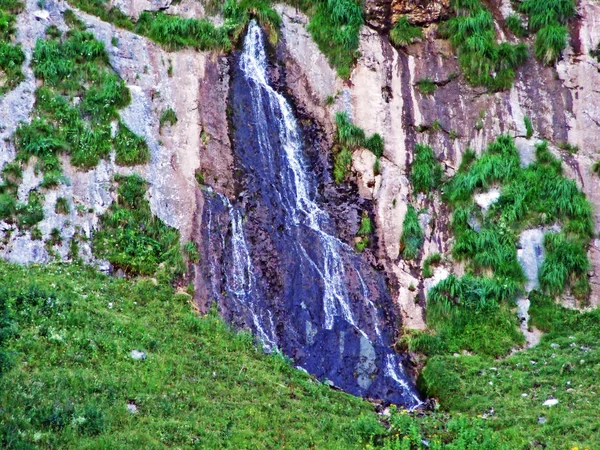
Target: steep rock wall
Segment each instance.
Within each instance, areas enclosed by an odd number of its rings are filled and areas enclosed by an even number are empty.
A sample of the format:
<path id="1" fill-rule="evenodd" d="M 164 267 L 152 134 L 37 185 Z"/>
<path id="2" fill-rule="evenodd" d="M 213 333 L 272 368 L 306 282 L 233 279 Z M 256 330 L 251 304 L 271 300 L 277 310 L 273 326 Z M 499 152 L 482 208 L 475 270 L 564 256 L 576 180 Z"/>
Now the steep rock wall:
<path id="1" fill-rule="evenodd" d="M 287 70 L 292 74 L 290 88 L 331 134 L 333 130 L 332 118 L 335 111 L 345 110 L 368 135 L 377 132 L 385 138 L 385 151 L 381 163 L 381 176 L 375 177 L 368 154 L 361 150 L 355 153 L 353 166 L 356 171 L 361 195 L 375 200 L 380 260 L 388 274 L 407 327 L 424 328 L 424 292 L 434 284 L 429 280 L 419 280 L 419 271 L 400 257 L 400 238 L 407 202 L 414 195 L 407 178 L 415 142 L 432 145 L 436 154 L 444 163 L 447 174 L 453 175 L 459 164 L 464 150 L 470 147 L 480 153 L 499 133 L 507 133 L 515 137 L 524 161 L 533 158 L 534 144 L 541 138 L 557 144 L 567 141 L 581 148 L 574 156 L 562 155 L 567 174 L 577 182 L 595 206 L 600 204 L 597 176 L 592 173 L 591 166 L 595 161 L 600 132 L 599 92 L 600 74 L 598 62 L 589 56 L 589 51 L 600 39 L 600 4 L 585 0 L 579 6 L 579 16 L 570 49 L 556 69 L 542 66 L 532 57 L 518 72 L 513 88 L 505 92 L 489 94 L 483 89 L 472 88 L 459 76 L 460 69 L 454 52 L 447 41 L 438 39 L 436 24 L 425 28 L 425 39 L 404 50 L 395 49 L 386 37 L 370 27 L 363 28 L 360 38 L 359 59 L 348 82 L 337 79 L 333 70 L 318 70 L 326 63 L 304 28 L 308 20 L 292 8 L 281 6 L 277 9 L 282 16 L 282 40 L 288 52 Z M 412 200 L 428 210 L 428 215 L 421 218 L 425 225 L 424 257 L 435 252 L 445 253 L 451 248 L 452 238 L 447 228 L 448 213 L 440 201 L 417 197 Z M 384 29 L 384 11 L 398 11 L 400 2 L 374 1 L 367 4 L 368 20 L 375 17 L 375 28 Z M 592 295 L 592 305 L 600 304 L 598 242 L 595 238 L 590 249 Z M 434 95 L 425 98 L 415 87 L 417 81 L 427 76 L 439 85 Z M 524 116 L 530 117 L 535 132 L 531 139 L 526 139 Z M 333 106 L 326 106 L 324 99 L 331 94 L 337 98 Z M 436 120 L 442 126 L 440 131 L 426 131 Z M 442 267 L 435 275 L 436 282 L 449 272 Z M 494 11 L 511 11 L 496 1 Z M 595 208 L 596 230 L 600 229 L 600 217 Z M 440 15 L 433 14 L 424 21 L 437 20 Z M 460 274 L 459 265 L 452 269 Z"/>
<path id="2" fill-rule="evenodd" d="M 77 12 L 88 28 L 105 45 L 112 67 L 128 86 L 132 97 L 131 105 L 120 111 L 122 119 L 131 130 L 145 138 L 150 150 L 149 164 L 131 168 L 119 167 L 114 162 L 114 156 L 88 171 L 74 168 L 66 157 L 62 158 L 63 171 L 68 182 L 45 193 L 44 219 L 39 226 L 45 240 L 49 238 L 52 228 L 61 230 L 62 244 L 53 248 L 62 259 L 68 259 L 69 240 L 77 233 L 89 240 L 99 217 L 113 201 L 114 191 L 111 182 L 115 173 L 127 174 L 136 171 L 149 182 L 149 198 L 152 212 L 169 225 L 179 229 L 183 243 L 192 237 L 197 219 L 194 211 L 201 210 L 202 197 L 195 178 L 195 171 L 199 170 L 214 189 L 229 196 L 233 188 L 233 173 L 226 112 L 229 84 L 227 59 L 219 55 L 188 50 L 170 53 L 144 38 L 101 21 L 96 17 Z M 68 6 L 65 2 L 46 2 L 47 19 L 36 20 L 34 13 L 39 10 L 36 1 L 29 0 L 24 13 L 19 17 L 17 38 L 27 54 L 26 81 L 0 99 L 0 108 L 3 112 L 2 138 L 11 137 L 20 121 L 27 122 L 34 103 L 35 80 L 29 64 L 36 39 L 43 37 L 46 27 L 53 24 L 65 31 L 62 14 Z M 46 262 L 52 258 L 42 241 L 36 241 L 27 233 L 12 233 L 0 251 L 5 259 L 21 263 Z M 26 199 L 28 192 L 40 185 L 42 176 L 35 175 L 32 162 L 24 171 L 24 179 L 19 190 L 20 201 Z M 11 143 L 2 139 L 0 151 L 3 165 L 16 157 Z M 57 197 L 65 197 L 72 206 L 69 215 L 55 214 L 54 207 Z M 173 126 L 160 126 L 161 113 L 170 108 L 174 109 L 178 120 Z M 88 242 L 82 244 L 82 256 L 89 261 L 93 260 Z M 5 236 L 15 226 L 0 223 Z"/>

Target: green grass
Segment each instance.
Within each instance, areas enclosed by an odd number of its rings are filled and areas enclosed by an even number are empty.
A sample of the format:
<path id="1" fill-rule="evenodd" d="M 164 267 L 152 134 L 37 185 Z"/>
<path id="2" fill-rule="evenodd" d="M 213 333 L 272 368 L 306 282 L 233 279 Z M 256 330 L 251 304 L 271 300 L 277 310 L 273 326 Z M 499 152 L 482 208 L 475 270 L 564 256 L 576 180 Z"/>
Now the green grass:
<path id="1" fill-rule="evenodd" d="M 513 300 L 523 289 L 524 275 L 517 258 L 517 246 L 520 232 L 529 228 L 561 224 L 561 234 L 547 234 L 544 243 L 546 258 L 540 270 L 540 285 L 547 294 L 555 296 L 569 290 L 584 303 L 589 293 L 587 247 L 593 234 L 592 207 L 573 181 L 563 175 L 561 162 L 553 157 L 545 143 L 536 146 L 536 161 L 525 168 L 521 167 L 519 155 L 512 138 L 500 135 L 478 159 L 472 152 L 467 152 L 458 172 L 443 188 L 444 198 L 453 208 L 451 227 L 455 237 L 452 252 L 454 259 L 464 262 L 466 274 L 462 279 L 453 276 L 433 287 L 428 294 L 428 324 L 433 335 L 426 337 L 419 336 L 411 345 L 426 353 L 439 352 L 444 348 L 458 351 L 462 348 L 478 353 L 494 356 L 501 356 L 523 341 L 516 328 Z M 500 186 L 500 197 L 484 214 L 473 202 L 472 197 L 475 192 L 484 192 L 493 186 Z"/>
<path id="2" fill-rule="evenodd" d="M 597 59 L 600 63 L 600 41 L 596 46 L 596 48 L 591 50 L 590 51 L 590 56 Z"/>
<path id="3" fill-rule="evenodd" d="M 437 89 L 437 85 L 432 79 L 428 78 L 424 78 L 417 81 L 416 85 L 420 93 L 427 96 L 432 95 L 433 95 Z"/>
<path id="4" fill-rule="evenodd" d="M 336 115 L 336 144 L 333 149 L 334 160 L 333 169 L 334 180 L 339 184 L 343 182 L 348 176 L 350 171 L 352 160 L 352 151 L 362 147 L 369 149 L 377 157 L 375 165 L 379 168 L 379 158 L 383 155 L 384 149 L 384 142 L 382 137 L 376 133 L 367 138 L 364 131 L 359 127 L 353 124 L 345 112 L 338 112 Z"/>
<path id="5" fill-rule="evenodd" d="M 532 123 L 528 116 L 525 116 L 524 119 L 524 123 L 526 130 L 526 135 L 527 139 L 530 139 L 533 135 L 534 132 Z"/>
<path id="6" fill-rule="evenodd" d="M 439 399 L 441 409 L 456 417 L 489 415 L 478 421 L 494 431 L 508 449 L 543 448 L 597 448 L 600 441 L 600 427 L 597 422 L 588 420 L 600 407 L 597 392 L 600 387 L 598 380 L 598 369 L 600 365 L 599 330 L 600 316 L 598 310 L 586 313 L 565 309 L 554 304 L 551 299 L 534 292 L 531 296 L 531 320 L 534 325 L 547 332 L 540 345 L 499 360 L 476 356 L 436 356 L 429 360 L 420 378 L 420 385 L 429 394 Z M 559 399 L 557 406 L 549 407 L 542 405 L 549 398 Z M 539 425 L 538 418 L 545 418 L 545 423 Z M 490 407 L 494 412 L 490 416 Z"/>
<path id="7" fill-rule="evenodd" d="M 23 9 L 23 3 L 16 1 L 7 1 L 5 0 L 0 3 L 0 96 L 13 89 L 24 80 L 24 75 L 21 68 L 25 60 L 25 55 L 19 43 L 16 46 L 13 42 L 16 32 L 16 17 Z"/>
<path id="8" fill-rule="evenodd" d="M 499 91 L 511 88 L 515 75 L 514 71 L 525 62 L 528 57 L 528 50 L 526 44 L 517 44 L 513 45 L 506 42 L 497 43 L 495 34 L 494 21 L 491 12 L 484 8 L 479 0 L 462 1 L 454 0 L 453 6 L 457 14 L 444 24 L 442 31 L 458 51 L 459 62 L 467 80 L 474 86 L 482 86 L 492 91 Z"/>
<path id="9" fill-rule="evenodd" d="M 415 192 L 422 192 L 426 194 L 438 187 L 442 180 L 443 170 L 440 163 L 436 158 L 431 147 L 417 143 L 414 148 L 415 152 L 415 157 L 413 162 L 410 167 L 410 181 Z"/>
<path id="10" fill-rule="evenodd" d="M 521 38 L 527 35 L 527 31 L 523 25 L 520 15 L 512 14 L 506 18 L 506 25 L 509 30 L 517 37 Z"/>
<path id="11" fill-rule="evenodd" d="M 126 165 L 148 161 L 146 144 L 135 139 L 120 126 L 116 139 L 111 138 L 110 122 L 120 119 L 118 110 L 128 105 L 131 98 L 130 93 L 124 82 L 110 67 L 103 43 L 97 41 L 91 33 L 80 30 L 83 26 L 74 17 L 70 22 L 74 28 L 65 35 L 45 40 L 38 40 L 34 49 L 32 65 L 35 75 L 43 85 L 36 90 L 36 102 L 31 123 L 20 125 L 15 135 L 15 144 L 18 150 L 17 159 L 26 163 L 32 155 L 38 158 L 40 168 L 45 175 L 44 185 L 51 188 L 61 180 L 61 166 L 57 155 L 68 152 L 74 165 L 85 169 L 96 166 L 101 159 L 108 157 L 113 146 L 117 151 L 117 163 Z M 131 149 L 122 146 L 133 144 Z M 80 102 L 73 102 L 77 96 Z"/>
<path id="12" fill-rule="evenodd" d="M 545 1 L 535 0 L 525 0 L 520 4 L 519 9 L 528 16 L 528 27 L 530 32 L 536 33 L 535 46 L 534 52 L 536 57 L 545 64 L 549 65 L 554 64 L 561 55 L 563 50 L 567 44 L 568 31 L 566 25 L 569 19 L 575 16 L 576 12 L 575 3 L 573 0 L 549 0 Z"/>
<path id="13" fill-rule="evenodd" d="M 185 271 L 185 266 L 180 249 L 179 231 L 168 226 L 152 214 L 149 203 L 145 198 L 146 188 L 146 182 L 136 174 L 129 176 L 116 176 L 115 180 L 118 184 L 118 199 L 100 219 L 99 229 L 95 233 L 93 237 L 93 248 L 96 256 L 106 259 L 117 269 L 122 269 L 127 275 L 135 275 L 158 276 L 169 280 Z"/>
<path id="14" fill-rule="evenodd" d="M 408 205 L 407 211 L 403 223 L 403 229 L 400 241 L 400 246 L 402 257 L 406 260 L 416 259 L 418 256 L 423 243 L 424 236 L 419 221 L 417 212 L 412 205 Z"/>
<path id="15" fill-rule="evenodd" d="M 192 311 L 189 296 L 175 293 L 170 286 L 147 279 L 131 280 L 112 278 L 78 265 L 15 266 L 0 262 L 0 269 L 0 427 L 0 447 L 8 449 L 59 448 L 141 448 L 145 449 L 186 448 L 220 449 L 227 448 L 305 448 L 358 449 L 369 430 L 382 431 L 369 404 L 355 397 L 333 390 L 292 367 L 288 360 L 278 355 L 266 355 L 259 350 L 248 333 L 233 333 L 214 312 L 202 317 Z M 146 360 L 132 360 L 131 350 L 144 351 Z M 138 408 L 134 415 L 126 410 L 129 403 Z"/>
<path id="16" fill-rule="evenodd" d="M 421 28 L 414 25 L 409 22 L 407 17 L 403 16 L 398 19 L 398 20 L 390 32 L 390 39 L 392 43 L 398 46 L 406 46 L 424 37 Z"/>
<path id="17" fill-rule="evenodd" d="M 70 207 L 68 199 L 64 197 L 59 197 L 56 199 L 55 208 L 55 213 L 58 214 L 69 214 L 71 208 Z"/>
<path id="18" fill-rule="evenodd" d="M 172 126 L 176 124 L 178 120 L 175 111 L 171 108 L 167 108 L 161 115 L 159 123 L 160 123 L 159 129 L 160 127 L 160 132 L 162 132 L 163 127 L 168 124 L 170 126 Z"/>
<path id="19" fill-rule="evenodd" d="M 119 122 L 118 131 L 114 139 L 114 145 L 116 153 L 116 163 L 120 165 L 128 166 L 147 163 L 150 158 L 150 152 L 147 144 L 145 140 L 131 131 L 123 122 Z"/>
<path id="20" fill-rule="evenodd" d="M 435 253 L 430 255 L 424 260 L 423 267 L 423 271 L 422 273 L 424 278 L 431 278 L 433 275 L 433 271 L 431 267 L 437 265 L 441 262 L 441 256 L 439 253 Z"/>

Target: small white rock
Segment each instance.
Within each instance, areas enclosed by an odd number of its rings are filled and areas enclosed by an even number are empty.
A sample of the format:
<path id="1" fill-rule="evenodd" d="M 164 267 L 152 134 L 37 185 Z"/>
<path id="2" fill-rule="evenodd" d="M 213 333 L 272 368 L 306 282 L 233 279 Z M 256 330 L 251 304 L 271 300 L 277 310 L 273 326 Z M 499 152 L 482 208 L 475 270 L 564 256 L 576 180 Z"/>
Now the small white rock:
<path id="1" fill-rule="evenodd" d="M 130 354 L 132 359 L 137 360 L 145 360 L 146 358 L 147 357 L 145 352 L 137 350 L 132 350 Z"/>
<path id="2" fill-rule="evenodd" d="M 129 413 L 130 412 L 132 414 L 137 414 L 138 412 L 138 408 L 136 404 L 132 402 L 128 402 L 127 406 L 126 407 Z"/>
<path id="3" fill-rule="evenodd" d="M 551 398 L 551 399 L 546 400 L 543 404 L 543 406 L 547 406 L 549 407 L 554 406 L 560 402 L 556 399 Z"/>
<path id="4" fill-rule="evenodd" d="M 34 12 L 34 16 L 36 19 L 43 20 L 48 20 L 50 15 L 48 11 L 44 10 L 38 10 Z"/>
<path id="5" fill-rule="evenodd" d="M 108 308 L 111 309 L 113 308 L 113 302 L 109 302 L 108 304 Z"/>

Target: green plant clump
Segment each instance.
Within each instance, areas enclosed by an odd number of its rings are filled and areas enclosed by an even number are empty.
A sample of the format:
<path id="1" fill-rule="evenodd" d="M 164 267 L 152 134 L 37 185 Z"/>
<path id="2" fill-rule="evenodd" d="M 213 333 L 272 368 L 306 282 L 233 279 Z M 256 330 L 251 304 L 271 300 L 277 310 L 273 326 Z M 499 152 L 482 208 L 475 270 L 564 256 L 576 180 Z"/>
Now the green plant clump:
<path id="1" fill-rule="evenodd" d="M 338 112 L 336 115 L 336 144 L 333 149 L 334 157 L 333 173 L 336 183 L 341 183 L 345 180 L 349 173 L 352 161 L 352 151 L 362 147 L 367 148 L 376 155 L 376 160 L 374 169 L 379 167 L 379 158 L 383 155 L 384 149 L 384 142 L 382 137 L 376 133 L 367 138 L 363 130 L 352 123 L 345 112 Z"/>
<path id="2" fill-rule="evenodd" d="M 395 24 L 390 33 L 390 38 L 393 43 L 398 46 L 405 46 L 410 44 L 420 39 L 422 39 L 423 35 L 421 28 L 414 25 L 409 22 L 407 17 L 402 16 Z"/>
<path id="3" fill-rule="evenodd" d="M 119 132 L 116 140 L 111 137 L 111 121 L 119 119 L 118 110 L 128 105 L 131 98 L 130 93 L 124 82 L 110 67 L 103 43 L 97 41 L 91 33 L 80 30 L 78 26 L 62 37 L 46 40 L 37 40 L 33 55 L 32 67 L 36 77 L 44 83 L 36 91 L 36 102 L 31 123 L 20 125 L 15 134 L 15 144 L 18 151 L 16 160 L 27 162 L 32 155 L 39 161 L 36 167 L 44 172 L 44 187 L 56 185 L 61 180 L 61 165 L 58 157 L 59 153 L 68 153 L 74 166 L 85 168 L 95 167 L 101 158 L 108 158 L 113 145 L 117 147 L 117 159 L 119 163 L 130 164 L 122 154 L 123 134 Z M 147 157 L 137 157 L 140 162 L 147 161 Z"/>
<path id="4" fill-rule="evenodd" d="M 383 431 L 369 402 L 332 389 L 292 366 L 289 360 L 276 353 L 266 356 L 249 333 L 234 333 L 220 318 L 215 309 L 202 316 L 193 311 L 188 294 L 176 294 L 169 284 L 149 279 L 117 279 L 76 264 L 53 264 L 40 267 L 11 265 L 0 261 L 0 439 L 0 447 L 7 450 L 45 448 L 163 449 L 167 448 L 240 449 L 277 448 L 284 442 L 290 448 L 359 449 L 367 428 Z M 146 359 L 133 360 L 131 350 L 144 351 Z"/>
<path id="5" fill-rule="evenodd" d="M 407 211 L 403 223 L 403 229 L 400 244 L 401 254 L 405 260 L 411 260 L 417 258 L 422 245 L 424 237 L 418 217 L 418 213 L 412 205 L 408 205 Z"/>
<path id="6" fill-rule="evenodd" d="M 526 130 L 526 136 L 529 140 L 532 137 L 534 132 L 532 123 L 529 117 L 525 116 L 524 119 L 524 123 Z"/>
<path id="7" fill-rule="evenodd" d="M 150 158 L 150 154 L 148 146 L 145 140 L 131 131 L 123 122 L 119 122 L 119 128 L 114 140 L 114 144 L 116 153 L 116 163 L 125 166 L 129 166 L 139 164 L 144 164 L 148 162 Z"/>
<path id="8" fill-rule="evenodd" d="M 514 45 L 504 42 L 498 44 L 496 40 L 494 20 L 491 12 L 484 8 L 479 0 L 454 0 L 453 5 L 457 15 L 449 20 L 443 27 L 443 33 L 458 51 L 459 62 L 467 80 L 474 86 L 482 86 L 494 91 L 504 90 L 511 87 L 515 76 L 515 70 L 525 62 L 528 57 L 528 52 L 526 44 L 518 44 Z"/>
<path id="9" fill-rule="evenodd" d="M 424 78 L 419 80 L 416 84 L 419 91 L 424 95 L 433 95 L 437 89 L 437 84 L 430 78 Z"/>
<path id="10" fill-rule="evenodd" d="M 420 144 L 415 144 L 415 158 L 410 168 L 410 180 L 415 192 L 422 192 L 426 194 L 432 190 L 437 188 L 441 182 L 443 171 L 441 165 L 435 156 L 431 147 Z"/>
<path id="11" fill-rule="evenodd" d="M 593 231 L 591 206 L 573 181 L 564 177 L 560 161 L 554 158 L 544 142 L 536 147 L 536 161 L 525 168 L 521 167 L 519 155 L 512 138 L 500 135 L 478 159 L 468 156 L 453 179 L 446 185 L 444 197 L 454 208 L 451 225 L 456 237 L 452 252 L 455 259 L 465 261 L 467 274 L 464 278 L 449 277 L 430 290 L 428 302 L 428 322 L 438 337 L 455 351 L 462 346 L 471 350 L 499 357 L 523 341 L 516 329 L 514 316 L 510 310 L 512 302 L 518 293 L 522 292 L 525 277 L 516 256 L 519 233 L 528 228 L 550 226 L 558 222 L 562 224 L 561 233 L 547 233 L 545 241 L 546 258 L 540 270 L 540 285 L 548 295 L 557 295 L 568 288 L 581 300 L 585 300 L 590 291 L 587 276 L 588 263 L 586 250 Z M 480 210 L 473 202 L 473 194 L 501 185 L 500 198 L 486 211 Z"/>
<path id="12" fill-rule="evenodd" d="M 161 133 L 163 128 L 167 123 L 170 127 L 176 124 L 178 120 L 175 112 L 172 108 L 168 108 L 168 109 L 162 112 L 160 119 L 160 127 Z"/>
<path id="13" fill-rule="evenodd" d="M 25 55 L 19 43 L 16 45 L 12 42 L 16 32 L 15 24 L 17 15 L 24 9 L 24 4 L 18 1 L 4 0 L 0 3 L 0 96 L 13 89 L 24 80 L 24 75 L 21 68 L 25 60 Z"/>
<path id="14" fill-rule="evenodd" d="M 93 235 L 93 248 L 96 255 L 109 261 L 115 268 L 122 269 L 126 274 L 152 276 L 157 274 L 168 279 L 183 273 L 185 269 L 185 265 L 181 251 L 178 231 L 166 225 L 151 213 L 149 202 L 145 199 L 146 183 L 138 174 L 129 176 L 116 176 L 114 180 L 118 182 L 118 199 L 100 219 L 99 230 Z"/>
<path id="15" fill-rule="evenodd" d="M 549 0 L 545 1 L 533 0 L 525 0 L 520 4 L 519 9 L 528 16 L 528 24 L 529 32 L 536 33 L 534 53 L 536 57 L 545 64 L 550 65 L 554 63 L 560 56 L 567 43 L 568 32 L 566 24 L 569 19 L 575 16 L 576 12 L 575 4 L 574 0 Z"/>
<path id="16" fill-rule="evenodd" d="M 431 267 L 440 263 L 441 261 L 441 256 L 439 253 L 436 253 L 432 254 L 426 258 L 423 264 L 423 277 L 425 278 L 429 278 L 433 276 L 433 271 Z"/>

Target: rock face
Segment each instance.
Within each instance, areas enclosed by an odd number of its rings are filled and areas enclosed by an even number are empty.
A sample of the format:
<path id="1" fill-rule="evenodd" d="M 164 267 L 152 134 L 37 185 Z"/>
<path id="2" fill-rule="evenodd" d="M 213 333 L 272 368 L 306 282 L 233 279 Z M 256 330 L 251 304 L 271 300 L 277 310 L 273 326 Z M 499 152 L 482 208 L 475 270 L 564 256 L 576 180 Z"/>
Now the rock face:
<path id="1" fill-rule="evenodd" d="M 391 5 L 391 10 L 393 15 L 392 22 L 394 23 L 402 16 L 406 16 L 411 23 L 420 25 L 427 24 L 447 18 L 450 12 L 450 0 L 392 0 Z"/>
<path id="2" fill-rule="evenodd" d="M 54 227 L 60 231 L 62 243 L 51 248 L 62 259 L 69 260 L 69 242 L 75 237 L 80 240 L 80 257 L 89 262 L 93 262 L 88 242 L 98 222 L 98 217 L 112 204 L 114 192 L 110 184 L 115 173 L 127 174 L 136 171 L 148 181 L 150 203 L 153 213 L 166 223 L 180 230 L 183 242 L 192 238 L 197 219 L 194 212 L 202 207 L 202 197 L 195 178 L 195 171 L 200 170 L 208 181 L 217 191 L 230 195 L 233 189 L 233 173 L 226 112 L 229 84 L 227 59 L 218 55 L 188 51 L 169 53 L 143 37 L 115 27 L 87 14 L 77 13 L 97 39 L 104 43 L 112 67 L 127 84 L 132 96 L 132 103 L 120 112 L 121 118 L 133 132 L 145 138 L 150 149 L 150 162 L 146 165 L 133 168 L 118 167 L 114 162 L 114 156 L 88 172 L 73 167 L 66 156 L 62 160 L 63 172 L 69 182 L 45 193 L 44 220 L 38 225 L 46 241 Z M 35 19 L 34 12 L 39 12 L 35 1 L 28 0 L 25 11 L 19 16 L 17 38 L 24 48 L 29 63 L 36 39 L 43 37 L 46 27 L 53 24 L 65 30 L 62 14 L 68 6 L 62 2 L 46 1 L 47 19 Z M 30 67 L 25 66 L 26 81 L 0 99 L 3 127 L 0 135 L 4 138 L 11 137 L 20 121 L 29 121 L 29 114 L 33 107 L 36 82 Z M 0 223 L 6 243 L 0 248 L 0 256 L 18 263 L 46 262 L 52 259 L 44 242 L 33 240 L 29 232 L 16 234 L 13 225 Z M 31 190 L 38 187 L 42 179 L 34 174 L 32 162 L 24 171 L 24 179 L 19 191 L 19 198 L 22 202 Z M 8 139 L 1 139 L 0 144 L 0 163 L 5 164 L 15 158 L 15 151 Z M 175 111 L 178 121 L 172 126 L 160 128 L 160 115 L 169 108 Z M 68 214 L 56 214 L 55 205 L 57 197 L 65 197 L 71 207 Z"/>
<path id="3" fill-rule="evenodd" d="M 366 23 L 375 30 L 382 31 L 388 30 L 391 26 L 391 15 L 390 13 L 392 4 L 392 0 L 367 0 L 364 4 Z"/>
<path id="4" fill-rule="evenodd" d="M 415 197 L 407 179 L 415 142 L 430 145 L 451 176 L 458 167 L 464 150 L 470 147 L 479 153 L 500 134 L 507 133 L 515 137 L 525 165 L 532 159 L 535 143 L 542 139 L 557 143 L 569 141 L 580 146 L 579 153 L 564 160 L 565 172 L 577 182 L 594 205 L 600 205 L 600 180 L 591 170 L 600 137 L 599 93 L 592 87 L 600 85 L 600 64 L 588 54 L 600 39 L 600 4 L 586 0 L 580 3 L 573 47 L 555 69 L 542 66 L 531 57 L 524 67 L 518 71 L 514 86 L 509 91 L 486 95 L 484 90 L 471 87 L 454 74 L 461 73 L 449 42 L 436 39 L 434 33 L 427 33 L 429 38 L 411 46 L 408 53 L 396 51 L 385 37 L 368 27 L 362 29 L 359 50 L 360 57 L 349 82 L 336 81 L 333 72 L 325 78 L 313 73 L 313 65 L 305 63 L 301 57 L 303 51 L 314 56 L 314 45 L 306 35 L 297 32 L 297 23 L 304 21 L 296 11 L 282 7 L 282 39 L 290 58 L 285 67 L 296 75 L 289 86 L 296 98 L 319 118 L 326 129 L 331 129 L 331 118 L 336 110 L 345 110 L 367 134 L 380 133 L 385 141 L 385 151 L 381 163 L 381 179 L 374 184 L 371 170 L 362 152 L 355 152 L 353 166 L 357 173 L 360 194 L 375 201 L 378 256 L 390 279 L 397 302 L 403 313 L 404 327 L 424 328 L 424 288 L 419 279 L 419 267 L 401 260 L 399 243 L 407 202 L 411 200 L 428 211 L 435 218 L 425 237 L 423 258 L 432 253 L 446 253 L 452 246 L 447 224 L 448 214 L 441 203 Z M 415 2 L 393 1 L 391 5 L 392 21 L 405 14 L 415 23 L 430 23 L 448 14 L 448 2 Z M 589 253 L 593 268 L 591 275 L 592 303 L 600 302 L 600 262 L 599 241 L 595 239 Z M 387 2 L 373 1 L 366 6 L 374 28 L 380 30 L 385 22 L 378 15 L 387 9 Z M 426 77 L 433 79 L 439 85 L 434 95 L 426 97 L 415 89 L 416 81 Z M 336 95 L 334 106 L 327 107 L 318 99 L 303 94 L 324 90 Z M 527 140 L 524 120 L 526 116 L 533 122 L 534 136 Z M 442 130 L 434 132 L 417 132 L 438 120 Z M 596 230 L 600 230 L 600 216 L 595 213 Z M 452 268 L 460 274 L 460 266 Z"/>

